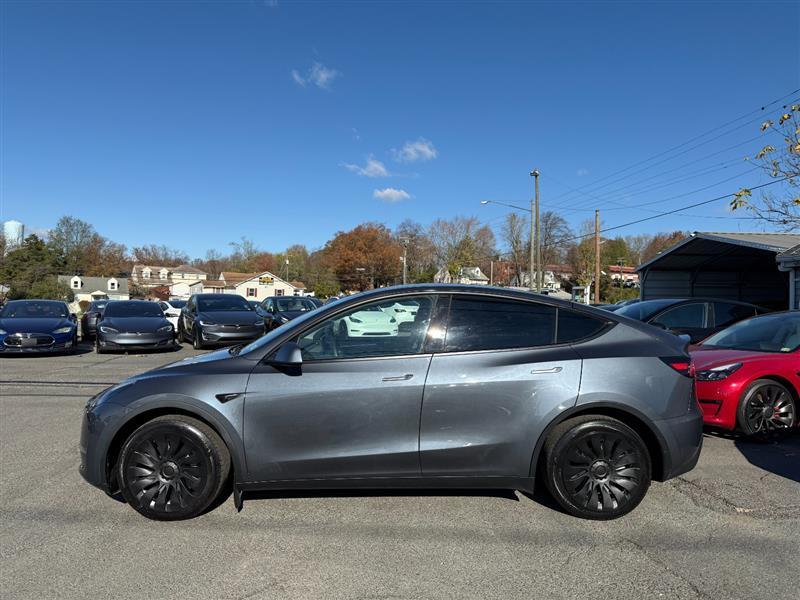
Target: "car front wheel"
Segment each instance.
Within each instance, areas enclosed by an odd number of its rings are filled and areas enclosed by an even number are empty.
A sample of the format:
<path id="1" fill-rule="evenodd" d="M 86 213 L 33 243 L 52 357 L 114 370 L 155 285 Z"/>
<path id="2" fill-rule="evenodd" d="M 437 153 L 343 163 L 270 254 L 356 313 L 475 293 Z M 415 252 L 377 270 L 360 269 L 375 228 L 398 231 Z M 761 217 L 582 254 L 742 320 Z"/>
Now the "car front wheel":
<path id="1" fill-rule="evenodd" d="M 197 325 L 193 325 L 193 348 L 197 350 L 203 350 L 204 346 L 202 339 L 202 329 Z"/>
<path id="2" fill-rule="evenodd" d="M 548 437 L 544 448 L 546 464 L 546 481 L 548 489 L 556 501 L 570 514 L 587 519 L 606 520 L 620 517 L 631 511 L 641 502 L 651 482 L 651 462 L 647 446 L 635 431 L 617 419 L 599 415 L 587 415 L 568 420 L 556 426 Z"/>
<path id="3" fill-rule="evenodd" d="M 212 428 L 197 419 L 181 415 L 166 415 L 149 421 L 133 432 L 123 445 L 117 462 L 116 473 L 122 494 L 127 502 L 143 516 L 156 520 L 177 520 L 195 517 L 207 509 L 219 496 L 230 474 L 230 454 L 222 439 Z"/>

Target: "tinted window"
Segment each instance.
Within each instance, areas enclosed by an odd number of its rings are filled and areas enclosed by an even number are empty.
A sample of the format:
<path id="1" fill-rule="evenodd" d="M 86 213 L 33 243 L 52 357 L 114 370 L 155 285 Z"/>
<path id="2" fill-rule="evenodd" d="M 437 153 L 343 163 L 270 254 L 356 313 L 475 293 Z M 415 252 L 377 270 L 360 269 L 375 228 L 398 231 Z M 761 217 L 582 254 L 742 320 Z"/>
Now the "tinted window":
<path id="1" fill-rule="evenodd" d="M 298 341 L 304 360 L 324 360 L 342 358 L 346 359 L 410 354 L 419 353 L 423 351 L 434 300 L 433 296 L 413 297 L 418 305 L 417 310 L 412 319 L 401 321 L 395 318 L 392 308 L 397 300 L 384 300 L 357 307 L 329 318 L 301 335 Z"/>
<path id="2" fill-rule="evenodd" d="M 667 299 L 665 300 L 653 300 L 634 303 L 622 307 L 615 311 L 616 313 L 636 320 L 645 321 L 655 314 L 659 310 L 674 303 L 676 301 Z"/>
<path id="3" fill-rule="evenodd" d="M 720 327 L 725 327 L 743 319 L 755 316 L 755 308 L 744 305 L 722 302 L 714 302 L 715 326 Z"/>
<path id="4" fill-rule="evenodd" d="M 445 350 L 451 352 L 534 347 L 553 343 L 555 324 L 555 308 L 535 303 L 485 298 L 453 296 L 446 335 Z"/>
<path id="5" fill-rule="evenodd" d="M 304 298 L 292 297 L 284 297 L 275 299 L 278 311 L 301 311 L 299 312 L 313 310 L 317 307 L 311 301 Z"/>
<path id="6" fill-rule="evenodd" d="M 171 300 L 170 303 L 174 309 L 181 309 L 186 305 L 186 301 L 182 300 Z"/>
<path id="7" fill-rule="evenodd" d="M 800 313 L 794 312 L 771 315 L 767 315 L 738 322 L 724 330 L 713 335 L 703 342 L 702 347 L 711 347 L 768 352 L 793 352 L 800 349 Z"/>
<path id="8" fill-rule="evenodd" d="M 227 296 L 203 297 L 197 298 L 197 309 L 201 312 L 228 311 L 249 311 L 253 309 L 244 298 L 236 295 L 231 295 Z"/>
<path id="9" fill-rule="evenodd" d="M 156 302 L 129 301 L 116 301 L 108 304 L 104 313 L 104 318 L 150 317 L 164 317 L 163 312 Z"/>
<path id="10" fill-rule="evenodd" d="M 663 325 L 668 329 L 689 328 L 704 328 L 705 304 L 701 303 L 692 303 L 675 307 L 666 311 L 655 318 L 653 322 Z"/>
<path id="11" fill-rule="evenodd" d="M 10 301 L 0 312 L 0 318 L 65 318 L 69 316 L 68 310 L 64 303 L 55 301 Z"/>
<path id="12" fill-rule="evenodd" d="M 580 313 L 564 309 L 558 309 L 558 318 L 557 339 L 558 343 L 570 342 L 590 337 L 594 335 L 606 326 L 606 322 Z"/>

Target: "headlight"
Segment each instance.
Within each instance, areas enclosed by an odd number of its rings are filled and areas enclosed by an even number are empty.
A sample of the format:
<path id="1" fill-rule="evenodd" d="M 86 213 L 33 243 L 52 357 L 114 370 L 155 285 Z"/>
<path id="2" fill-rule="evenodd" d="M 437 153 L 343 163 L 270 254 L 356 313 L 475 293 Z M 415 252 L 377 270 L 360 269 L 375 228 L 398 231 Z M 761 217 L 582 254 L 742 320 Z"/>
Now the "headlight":
<path id="1" fill-rule="evenodd" d="M 742 363 L 732 363 L 697 372 L 696 375 L 698 381 L 717 381 L 725 379 L 740 368 L 741 368 Z"/>
<path id="2" fill-rule="evenodd" d="M 217 324 L 215 323 L 210 321 L 206 321 L 200 320 L 199 323 L 202 326 L 213 326 Z"/>
<path id="3" fill-rule="evenodd" d="M 100 331 L 103 333 L 118 333 L 120 332 L 116 329 L 112 327 L 108 326 L 104 326 L 100 325 Z"/>
<path id="4" fill-rule="evenodd" d="M 0 335 L 3 335 L 7 334 L 7 331 L 2 329 L 0 329 Z"/>
<path id="5" fill-rule="evenodd" d="M 73 330 L 71 326 L 67 326 L 65 327 L 59 328 L 53 331 L 54 334 L 64 334 L 69 333 Z"/>
<path id="6" fill-rule="evenodd" d="M 362 323 L 362 320 L 354 316 L 349 316 L 349 319 L 353 322 L 358 323 Z"/>
<path id="7" fill-rule="evenodd" d="M 165 332 L 170 331 L 173 329 L 172 325 L 166 325 L 157 329 L 158 332 Z"/>

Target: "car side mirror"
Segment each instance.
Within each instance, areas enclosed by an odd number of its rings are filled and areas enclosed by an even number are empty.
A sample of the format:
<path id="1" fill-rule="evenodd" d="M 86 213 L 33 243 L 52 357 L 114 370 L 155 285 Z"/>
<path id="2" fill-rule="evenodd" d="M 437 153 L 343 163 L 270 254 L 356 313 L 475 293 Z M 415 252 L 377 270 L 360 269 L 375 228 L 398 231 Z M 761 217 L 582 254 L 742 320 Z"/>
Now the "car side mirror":
<path id="1" fill-rule="evenodd" d="M 303 362 L 301 349 L 297 343 L 289 341 L 280 346 L 277 351 L 269 362 L 276 365 L 283 366 L 290 366 L 299 367 Z"/>

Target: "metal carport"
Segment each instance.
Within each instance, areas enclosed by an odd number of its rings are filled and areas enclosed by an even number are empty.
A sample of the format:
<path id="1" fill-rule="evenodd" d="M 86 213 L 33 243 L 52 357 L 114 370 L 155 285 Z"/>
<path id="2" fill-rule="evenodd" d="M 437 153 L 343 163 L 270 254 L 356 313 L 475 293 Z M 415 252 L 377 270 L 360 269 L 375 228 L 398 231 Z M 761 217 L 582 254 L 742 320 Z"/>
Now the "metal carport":
<path id="1" fill-rule="evenodd" d="M 707 297 L 739 300 L 774 309 L 786 309 L 789 302 L 789 273 L 779 271 L 776 261 L 777 255 L 800 243 L 800 234 L 790 233 L 740 233 L 696 232 L 637 268 L 640 276 L 641 299 Z"/>

